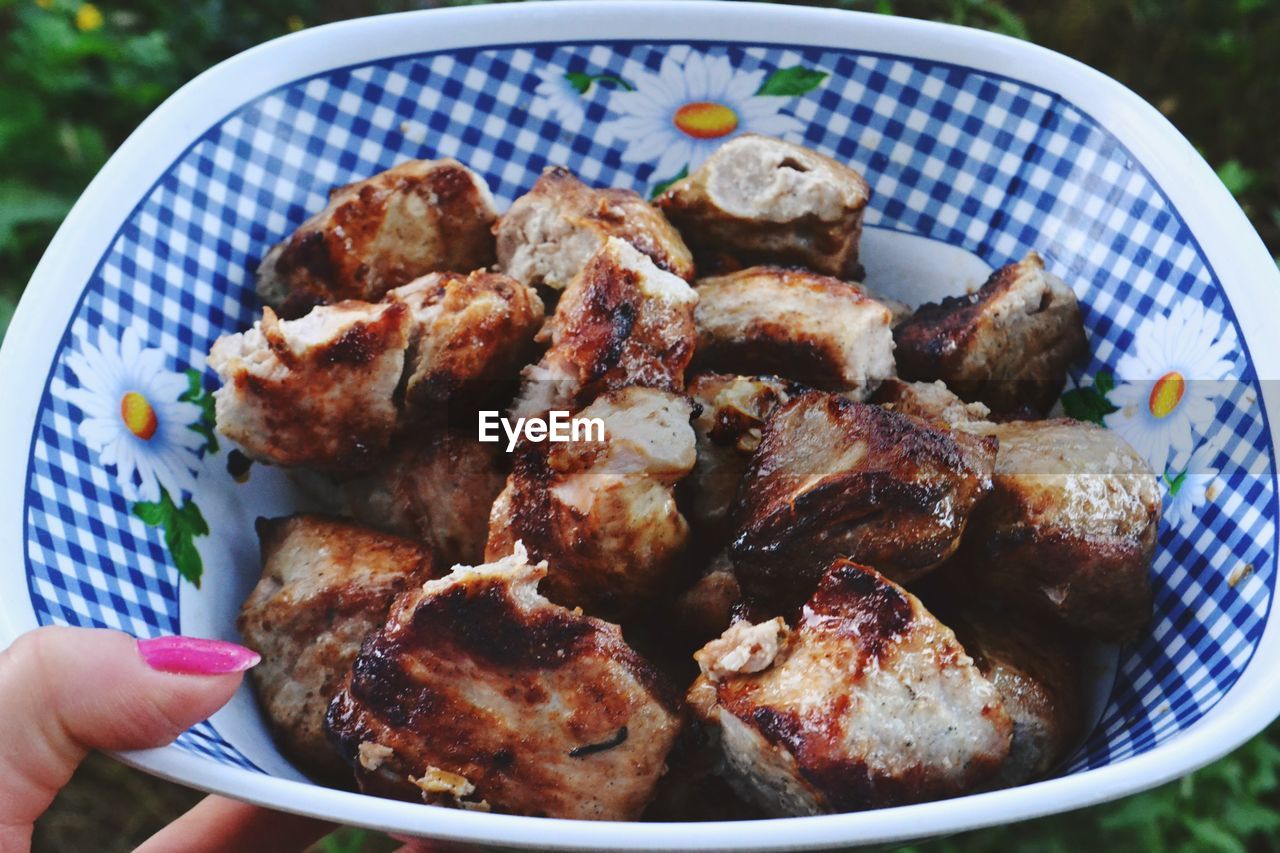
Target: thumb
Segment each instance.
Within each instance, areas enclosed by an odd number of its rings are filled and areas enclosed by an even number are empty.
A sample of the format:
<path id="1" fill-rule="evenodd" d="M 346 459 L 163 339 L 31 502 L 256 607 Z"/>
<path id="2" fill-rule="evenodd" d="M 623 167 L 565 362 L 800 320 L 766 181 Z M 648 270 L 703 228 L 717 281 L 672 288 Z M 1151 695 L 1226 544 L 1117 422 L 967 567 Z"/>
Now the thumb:
<path id="1" fill-rule="evenodd" d="M 121 750 L 163 746 L 225 704 L 239 686 L 243 671 L 258 663 L 258 654 L 232 643 L 173 636 L 141 641 L 116 631 L 45 626 L 22 636 L 0 655 L 0 851 L 23 850 L 29 846 L 32 826 L 90 749 Z"/>

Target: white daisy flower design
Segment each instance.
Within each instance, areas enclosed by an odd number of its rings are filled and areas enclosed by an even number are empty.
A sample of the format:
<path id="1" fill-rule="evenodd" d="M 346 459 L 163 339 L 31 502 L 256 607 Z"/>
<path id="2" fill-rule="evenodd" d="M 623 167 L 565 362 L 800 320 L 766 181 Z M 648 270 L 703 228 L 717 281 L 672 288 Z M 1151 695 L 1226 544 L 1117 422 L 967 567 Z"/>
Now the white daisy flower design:
<path id="1" fill-rule="evenodd" d="M 125 497 L 133 501 L 158 501 L 162 487 L 178 502 L 183 491 L 191 491 L 195 483 L 194 473 L 205 438 L 188 427 L 201 419 L 200 407 L 178 399 L 189 388 L 186 376 L 166 370 L 163 351 L 143 346 L 142 338 L 134 328 L 126 329 L 118 342 L 104 329 L 98 329 L 96 346 L 85 340 L 77 351 L 66 358 L 81 387 L 67 390 L 66 398 L 84 413 L 78 432 L 87 445 L 98 454 L 104 465 L 114 466 Z"/>
<path id="2" fill-rule="evenodd" d="M 1220 487 L 1216 481 L 1220 471 L 1212 466 L 1225 442 L 1219 439 L 1204 443 L 1192 454 L 1186 468 L 1176 473 L 1166 473 L 1164 480 L 1169 497 L 1164 510 L 1164 517 L 1173 528 L 1195 520 L 1197 512 L 1206 502 L 1215 498 Z"/>
<path id="3" fill-rule="evenodd" d="M 1183 299 L 1167 313 L 1144 320 L 1135 333 L 1133 351 L 1120 358 L 1116 367 L 1117 385 L 1107 397 L 1119 409 L 1105 416 L 1105 425 L 1121 434 L 1148 462 L 1156 472 L 1162 472 L 1171 461 L 1188 457 L 1193 447 L 1193 431 L 1202 433 L 1212 424 L 1215 413 L 1214 399 L 1222 393 L 1221 381 L 1227 379 L 1233 369 L 1234 335 L 1220 314 L 1191 299 Z"/>
<path id="4" fill-rule="evenodd" d="M 566 128 L 575 129 L 582 125 L 585 115 L 582 100 L 596 85 L 594 80 L 586 75 L 575 76 L 560 69 L 548 68 L 537 74 L 541 81 L 535 90 L 535 96 L 532 108 L 536 113 L 553 117 Z M 586 89 L 581 88 L 585 82 Z"/>
<path id="5" fill-rule="evenodd" d="M 683 170 L 694 171 L 724 140 L 749 131 L 777 137 L 796 136 L 804 130 L 801 121 L 780 112 L 788 98 L 758 94 L 767 73 L 763 70 L 744 72 L 735 70 L 727 57 L 712 57 L 691 51 L 682 63 L 668 53 L 657 74 L 645 73 L 629 77 L 635 90 L 611 93 L 609 107 L 620 116 L 601 125 L 601 131 L 627 143 L 621 159 L 631 163 L 653 162 L 655 176 L 669 178 Z"/>

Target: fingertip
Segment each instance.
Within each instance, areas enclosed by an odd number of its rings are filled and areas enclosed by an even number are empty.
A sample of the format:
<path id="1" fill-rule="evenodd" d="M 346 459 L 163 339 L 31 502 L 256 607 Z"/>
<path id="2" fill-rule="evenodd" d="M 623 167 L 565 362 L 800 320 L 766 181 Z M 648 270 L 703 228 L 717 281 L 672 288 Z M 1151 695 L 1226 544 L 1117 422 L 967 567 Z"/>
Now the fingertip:
<path id="1" fill-rule="evenodd" d="M 261 662 L 261 654 L 238 644 L 222 640 L 174 635 L 167 635 L 139 640 L 137 644 L 138 651 L 146 664 L 157 671 L 175 674 L 198 675 L 218 675 L 244 672 Z"/>

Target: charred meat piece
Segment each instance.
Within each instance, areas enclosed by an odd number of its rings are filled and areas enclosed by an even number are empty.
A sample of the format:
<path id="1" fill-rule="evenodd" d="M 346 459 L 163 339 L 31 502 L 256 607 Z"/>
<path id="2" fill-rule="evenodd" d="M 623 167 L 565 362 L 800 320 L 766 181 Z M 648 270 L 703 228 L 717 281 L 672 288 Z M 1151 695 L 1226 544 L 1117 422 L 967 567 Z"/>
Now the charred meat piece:
<path id="1" fill-rule="evenodd" d="M 810 593 L 821 569 L 836 555 L 869 564 L 902 583 L 925 575 L 955 552 L 972 509 L 990 489 L 997 442 L 829 394 L 808 391 L 779 409 L 770 419 L 740 489 L 734 512 L 739 532 L 729 551 L 740 581 L 747 594 L 784 603 L 797 604 Z"/>
<path id="2" fill-rule="evenodd" d="M 688 474 L 695 462 L 695 443 L 690 421 L 693 406 L 684 396 L 635 386 L 603 396 L 576 416 L 583 419 L 601 419 L 605 440 L 552 443 L 523 442 L 517 449 L 512 472 L 491 511 L 486 558 L 492 560 L 509 554 L 517 541 L 522 541 L 534 559 L 547 560 L 551 566 L 543 590 L 550 599 L 566 606 L 579 606 L 594 615 L 617 620 L 654 602 L 688 538 L 688 526 L 673 497 L 674 485 Z"/>
<path id="3" fill-rule="evenodd" d="M 334 189 L 326 207 L 303 223 L 294 233 L 267 253 L 258 269 L 257 291 L 262 300 L 287 318 L 299 317 L 316 305 L 349 300 L 377 301 L 389 290 L 434 271 L 468 272 L 494 263 L 494 241 L 491 229 L 497 217 L 488 187 L 478 175 L 452 159 L 408 161 L 368 179 Z"/>
<path id="4" fill-rule="evenodd" d="M 258 521 L 262 560 L 262 578 L 242 606 L 237 625 L 244 642 L 263 656 L 249 676 L 283 752 L 308 773 L 324 781 L 349 787 L 352 774 L 324 735 L 325 709 L 348 675 L 364 638 L 383 625 L 393 599 L 407 588 L 419 586 L 433 575 L 433 555 L 427 546 L 324 516 L 299 515 Z"/>
<path id="5" fill-rule="evenodd" d="M 942 381 L 926 382 L 909 382 L 891 377 L 882 383 L 870 401 L 896 412 L 924 420 L 935 421 L 954 427 L 963 424 L 986 421 L 990 413 L 988 407 L 979 402 L 967 403 L 950 391 Z"/>
<path id="6" fill-rule="evenodd" d="M 796 383 L 770 376 L 743 376 L 707 373 L 694 376 L 688 384 L 688 393 L 699 408 L 693 423 L 697 442 L 697 462 L 690 476 L 682 485 L 688 515 L 705 551 L 715 550 L 725 544 L 732 534 L 731 506 L 750 459 L 759 444 L 765 422 L 775 409 L 805 389 Z"/>
<path id="7" fill-rule="evenodd" d="M 567 286 L 610 237 L 622 239 L 649 258 L 658 268 L 690 281 L 694 274 L 692 257 L 681 236 L 661 212 L 633 191 L 621 189 L 595 189 L 587 186 L 562 166 L 548 169 L 528 193 L 517 199 L 496 226 L 498 265 L 503 272 L 529 285 L 543 285 L 559 291 Z"/>
<path id="8" fill-rule="evenodd" d="M 494 383 L 513 378 L 532 353 L 533 340 L 543 323 L 544 307 L 536 291 L 504 275 L 480 271 L 468 274 L 432 273 L 389 293 L 388 300 L 408 305 L 413 321 L 404 392 L 405 407 L 420 415 L 430 416 L 443 403 L 458 397 L 485 398 Z"/>
<path id="9" fill-rule="evenodd" d="M 407 307 L 400 304 L 371 304 L 353 301 L 318 307 L 299 320 L 281 321 L 270 308 L 265 308 L 262 319 L 249 331 L 222 337 L 213 345 L 207 361 L 224 383 L 215 393 L 217 429 L 253 458 L 284 466 L 305 466 L 332 473 L 367 469 L 388 444 L 397 425 L 398 411 L 392 399 L 403 372 L 411 321 Z"/>
<path id="10" fill-rule="evenodd" d="M 998 417 L 1029 413 L 1041 417 L 1051 409 L 1065 382 L 1067 365 L 1088 351 L 1078 303 L 1070 287 L 1045 270 L 1041 257 L 1032 251 L 1023 261 L 998 269 L 976 293 L 921 306 L 912 317 L 895 328 L 898 370 L 904 379 L 929 381 L 941 379 L 962 399 L 986 403 Z"/>
<path id="11" fill-rule="evenodd" d="M 330 705 L 326 725 L 345 759 L 354 766 L 361 789 L 369 793 L 514 814 L 580 819 L 627 820 L 638 817 L 652 796 L 680 726 L 677 700 L 666 691 L 655 671 L 624 642 L 618 627 L 550 603 L 536 591 L 546 564 L 528 565 L 524 548 L 484 567 L 456 567 L 452 573 L 398 599 L 383 629 L 369 639 L 355 663 L 352 676 Z"/>
<path id="12" fill-rule="evenodd" d="M 739 622 L 696 654 L 703 673 L 690 690 L 687 701 L 696 716 L 715 730 L 730 780 L 741 794 L 772 816 L 799 816 L 893 806 L 961 795 L 992 779 L 1009 753 L 1012 725 L 995 688 L 983 678 L 948 628 L 937 621 L 914 596 L 869 568 L 838 559 L 829 566 L 793 629 L 779 619 L 757 624 Z"/>
<path id="13" fill-rule="evenodd" d="M 576 411 L 602 392 L 633 385 L 676 391 L 684 390 L 684 376 L 696 343 L 693 315 L 698 295 L 680 278 L 657 268 L 650 259 L 622 240 L 610 237 L 590 259 L 562 295 L 554 314 L 538 337 L 552 343 L 540 362 L 525 369 L 522 391 L 512 410 L 516 416 L 540 416 L 553 409 Z"/>
<path id="14" fill-rule="evenodd" d="M 1064 760 L 1076 743 L 1084 721 L 1079 660 L 1081 641 L 1058 625 L 1028 610 L 1004 606 L 990 597 L 959 592 L 937 606 L 925 595 L 937 617 L 950 627 L 978 670 L 996 689 L 1014 726 L 1010 754 L 991 782 L 992 787 L 1013 787 L 1042 777 Z"/>
<path id="15" fill-rule="evenodd" d="M 698 338 L 696 364 L 699 369 L 775 374 L 824 389 L 868 393 L 895 371 L 891 309 L 868 297 L 860 286 L 801 270 L 772 267 L 755 267 L 732 274 L 698 281 L 698 302 L 695 314 Z"/>
<path id="16" fill-rule="evenodd" d="M 476 564 L 483 559 L 490 509 L 507 479 L 500 466 L 499 452 L 494 445 L 479 443 L 474 434 L 458 429 L 427 430 L 419 439 L 399 441 L 369 475 L 345 482 L 340 487 L 347 513 L 371 526 L 429 543 L 445 567 L 458 563 Z"/>
<path id="17" fill-rule="evenodd" d="M 686 238 L 699 264 L 709 270 L 737 269 L 754 264 L 776 264 L 805 267 L 830 276 L 860 278 L 859 245 L 864 210 L 871 195 L 864 177 L 852 168 L 802 146 L 754 134 L 743 134 L 721 145 L 696 172 L 672 185 L 656 202 Z"/>
<path id="18" fill-rule="evenodd" d="M 978 582 L 1000 598 L 1025 604 L 1096 636 L 1114 640 L 1133 639 L 1149 622 L 1152 604 L 1149 576 L 1162 504 L 1156 477 L 1144 460 L 1116 433 L 1085 422 L 1064 419 L 966 427 L 997 437 L 999 442 L 992 494 L 974 520 L 966 541 Z"/>

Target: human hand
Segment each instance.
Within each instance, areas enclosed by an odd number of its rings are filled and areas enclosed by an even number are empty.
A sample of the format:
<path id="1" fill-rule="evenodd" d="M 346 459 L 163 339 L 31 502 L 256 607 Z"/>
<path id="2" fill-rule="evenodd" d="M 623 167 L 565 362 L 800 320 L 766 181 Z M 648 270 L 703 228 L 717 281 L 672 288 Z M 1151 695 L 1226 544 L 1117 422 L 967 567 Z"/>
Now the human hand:
<path id="1" fill-rule="evenodd" d="M 237 690 L 245 671 L 259 662 L 258 654 L 232 643 L 170 636 L 140 641 L 117 631 L 45 626 L 22 636 L 0 654 L 0 853 L 29 850 L 33 825 L 90 750 L 127 750 L 163 746 L 225 704 Z M 141 851 L 301 850 L 334 827 L 323 822 L 274 812 L 219 797 L 209 797 L 140 847 Z"/>

